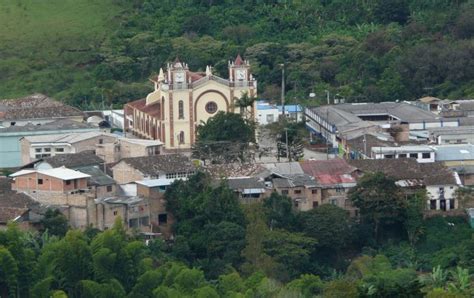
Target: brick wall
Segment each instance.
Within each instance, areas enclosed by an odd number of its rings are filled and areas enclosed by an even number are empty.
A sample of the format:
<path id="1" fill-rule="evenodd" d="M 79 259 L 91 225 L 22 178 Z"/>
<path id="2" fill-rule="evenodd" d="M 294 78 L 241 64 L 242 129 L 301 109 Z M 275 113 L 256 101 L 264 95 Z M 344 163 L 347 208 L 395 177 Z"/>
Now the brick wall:
<path id="1" fill-rule="evenodd" d="M 144 175 L 142 173 L 128 165 L 127 163 L 123 162 L 119 162 L 119 163 L 115 165 L 112 169 L 113 173 L 113 179 L 119 184 L 124 184 L 139 180 L 143 180 L 144 179 Z"/>

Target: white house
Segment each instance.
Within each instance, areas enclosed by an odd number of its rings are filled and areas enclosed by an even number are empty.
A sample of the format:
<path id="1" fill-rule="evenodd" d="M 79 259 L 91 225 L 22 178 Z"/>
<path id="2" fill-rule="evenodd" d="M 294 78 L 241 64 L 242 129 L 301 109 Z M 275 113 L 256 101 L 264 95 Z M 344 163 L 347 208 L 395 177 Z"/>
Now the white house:
<path id="1" fill-rule="evenodd" d="M 429 146 L 402 146 L 398 147 L 371 147 L 371 157 L 374 159 L 388 159 L 411 158 L 416 159 L 420 163 L 428 163 L 435 162 L 435 150 Z"/>
<path id="2" fill-rule="evenodd" d="M 279 114 L 279 110 L 277 106 L 272 105 L 266 102 L 260 101 L 257 104 L 257 120 L 258 124 L 263 125 L 265 125 L 278 121 Z"/>

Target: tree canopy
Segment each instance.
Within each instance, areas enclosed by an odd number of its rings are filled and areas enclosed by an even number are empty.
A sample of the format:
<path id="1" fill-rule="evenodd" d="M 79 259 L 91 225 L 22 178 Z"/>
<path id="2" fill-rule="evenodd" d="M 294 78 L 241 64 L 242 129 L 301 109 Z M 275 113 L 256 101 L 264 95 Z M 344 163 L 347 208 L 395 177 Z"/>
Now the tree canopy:
<path id="1" fill-rule="evenodd" d="M 229 113 L 225 113 L 221 111 L 214 116 L 210 118 L 204 123 L 200 124 L 197 129 L 197 139 L 192 149 L 194 157 L 200 159 L 218 163 L 241 161 L 247 160 L 251 158 L 250 143 L 255 142 L 255 124 L 245 119 L 239 114 Z"/>

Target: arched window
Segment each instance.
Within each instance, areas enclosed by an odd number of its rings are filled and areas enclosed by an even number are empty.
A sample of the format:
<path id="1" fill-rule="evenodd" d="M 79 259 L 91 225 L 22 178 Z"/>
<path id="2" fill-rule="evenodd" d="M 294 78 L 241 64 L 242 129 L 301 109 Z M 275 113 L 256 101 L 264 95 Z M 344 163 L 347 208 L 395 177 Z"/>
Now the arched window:
<path id="1" fill-rule="evenodd" d="M 181 99 L 178 103 L 178 110 L 179 116 L 178 114 L 178 119 L 184 119 L 184 104 L 182 100 Z"/>
<path id="2" fill-rule="evenodd" d="M 178 136 L 179 145 L 180 144 L 184 144 L 185 142 L 185 138 L 184 131 L 181 131 Z"/>

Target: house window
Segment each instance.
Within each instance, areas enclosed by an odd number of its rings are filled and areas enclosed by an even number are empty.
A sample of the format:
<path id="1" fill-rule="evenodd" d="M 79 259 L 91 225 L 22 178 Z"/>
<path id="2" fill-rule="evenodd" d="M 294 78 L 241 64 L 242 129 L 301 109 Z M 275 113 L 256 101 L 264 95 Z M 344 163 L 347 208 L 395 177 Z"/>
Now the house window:
<path id="1" fill-rule="evenodd" d="M 273 123 L 274 121 L 274 115 L 272 114 L 267 114 L 266 117 L 266 121 L 269 123 Z"/>
<path id="2" fill-rule="evenodd" d="M 430 200 L 430 210 L 436 210 L 436 200 Z"/>
<path id="3" fill-rule="evenodd" d="M 217 104 L 215 102 L 212 101 L 208 102 L 205 106 L 205 110 L 210 114 L 214 114 L 217 110 Z"/>
<path id="4" fill-rule="evenodd" d="M 108 192 L 111 192 L 112 190 L 112 185 L 108 185 L 106 188 L 107 193 Z"/>
<path id="5" fill-rule="evenodd" d="M 55 151 L 58 152 L 64 152 L 64 148 L 56 148 Z"/>
<path id="6" fill-rule="evenodd" d="M 450 210 L 455 209 L 455 203 L 454 199 L 451 199 L 449 200 L 448 201 L 449 208 Z"/>
<path id="7" fill-rule="evenodd" d="M 51 152 L 51 148 L 44 148 L 44 152 Z"/>
<path id="8" fill-rule="evenodd" d="M 133 218 L 135 219 L 130 219 L 129 222 L 129 227 L 135 228 L 133 227 L 138 227 L 139 219 L 137 218 Z"/>
<path id="9" fill-rule="evenodd" d="M 398 157 L 401 158 L 406 158 L 407 156 L 407 154 L 399 154 Z"/>
<path id="10" fill-rule="evenodd" d="M 337 199 L 331 199 L 330 202 L 330 204 L 337 206 Z"/>
<path id="11" fill-rule="evenodd" d="M 288 195 L 289 193 L 289 191 L 287 190 L 282 190 L 281 193 L 283 195 Z"/>
<path id="12" fill-rule="evenodd" d="M 147 216 L 145 217 L 141 217 L 140 220 L 140 224 L 143 226 L 148 226 L 149 224 L 149 217 Z"/>
<path id="13" fill-rule="evenodd" d="M 39 159 L 43 156 L 40 154 L 36 154 L 35 157 L 35 159 Z"/>
<path id="14" fill-rule="evenodd" d="M 394 157 L 392 154 L 387 154 L 383 156 L 387 159 L 390 159 Z"/>
<path id="15" fill-rule="evenodd" d="M 40 148 L 36 148 L 35 151 L 37 153 L 39 153 L 43 150 Z"/>
<path id="16" fill-rule="evenodd" d="M 10 124 L 11 126 L 15 126 L 16 122 L 11 122 Z"/>
<path id="17" fill-rule="evenodd" d="M 37 181 L 38 184 L 41 185 L 43 184 L 43 179 L 39 178 Z"/>
<path id="18" fill-rule="evenodd" d="M 317 189 L 312 189 L 312 194 L 317 194 Z"/>
<path id="19" fill-rule="evenodd" d="M 314 201 L 312 204 L 313 208 L 317 208 L 319 204 L 317 201 Z"/>
<path id="20" fill-rule="evenodd" d="M 70 185 L 71 184 L 71 180 L 66 180 L 66 185 Z"/>
<path id="21" fill-rule="evenodd" d="M 298 201 L 294 201 L 294 207 L 297 208 L 298 208 L 299 204 L 299 202 Z"/>
<path id="22" fill-rule="evenodd" d="M 409 156 L 411 158 L 416 158 L 414 159 L 418 158 L 418 153 L 410 153 Z"/>
<path id="23" fill-rule="evenodd" d="M 444 187 L 440 187 L 439 190 L 440 195 L 444 195 Z"/>
<path id="24" fill-rule="evenodd" d="M 184 119 L 184 103 L 181 99 L 178 103 L 178 119 Z"/>
<path id="25" fill-rule="evenodd" d="M 167 214 L 165 213 L 161 214 L 159 214 L 158 217 L 158 223 L 159 225 L 166 224 L 167 224 Z"/>
<path id="26" fill-rule="evenodd" d="M 99 144 L 103 144 L 103 139 L 101 137 L 99 140 Z"/>
<path id="27" fill-rule="evenodd" d="M 301 194 L 301 190 L 294 190 L 294 193 L 297 194 Z"/>
<path id="28" fill-rule="evenodd" d="M 185 142 L 185 138 L 184 131 L 181 131 L 178 136 L 179 145 L 180 144 L 184 144 Z"/>
<path id="29" fill-rule="evenodd" d="M 429 153 L 422 153 L 422 158 L 425 159 L 430 159 L 431 154 Z"/>
<path id="30" fill-rule="evenodd" d="M 118 213 L 118 211 L 114 211 L 113 214 L 115 217 Z"/>

